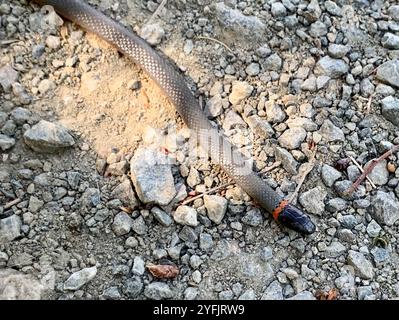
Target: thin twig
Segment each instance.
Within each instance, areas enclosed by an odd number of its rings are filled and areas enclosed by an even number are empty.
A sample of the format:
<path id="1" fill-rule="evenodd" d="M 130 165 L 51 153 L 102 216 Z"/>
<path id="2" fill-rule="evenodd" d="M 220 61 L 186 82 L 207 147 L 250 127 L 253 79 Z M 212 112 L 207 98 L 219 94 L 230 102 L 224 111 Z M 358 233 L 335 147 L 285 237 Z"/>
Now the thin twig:
<path id="1" fill-rule="evenodd" d="M 370 113 L 372 100 L 374 96 L 374 92 L 373 94 L 371 94 L 368 100 L 366 107 L 366 113 L 368 114 Z"/>
<path id="2" fill-rule="evenodd" d="M 9 202 L 4 205 L 4 209 L 8 209 L 22 201 L 20 198 L 17 198 Z"/>
<path id="3" fill-rule="evenodd" d="M 230 183 L 223 184 L 223 185 L 212 188 L 207 191 L 200 194 L 181 203 L 181 205 L 185 205 L 194 201 L 197 199 L 201 198 L 205 195 L 215 192 L 221 189 L 223 189 L 235 183 L 233 182 L 228 182 Z"/>
<path id="4" fill-rule="evenodd" d="M 281 165 L 281 161 L 278 161 L 274 162 L 271 166 L 267 167 L 266 167 L 260 171 L 263 173 L 269 172 L 278 167 Z"/>
<path id="5" fill-rule="evenodd" d="M 344 192 L 349 195 L 350 194 L 354 192 L 362 182 L 372 171 L 377 164 L 388 157 L 394 153 L 394 152 L 399 151 L 399 144 L 397 144 L 388 151 L 383 154 L 383 155 L 376 159 L 374 159 L 364 168 L 364 172 L 359 177 L 352 185 L 349 189 Z"/>
<path id="6" fill-rule="evenodd" d="M 159 15 L 160 11 L 163 9 L 166 4 L 167 0 L 163 0 L 161 3 L 151 16 L 145 24 L 149 24 L 155 17 Z"/>
<path id="7" fill-rule="evenodd" d="M 352 161 L 359 169 L 363 174 L 364 172 L 364 170 L 358 162 L 351 156 L 348 157 L 352 160 Z M 366 178 L 370 183 L 372 187 L 372 188 L 376 188 L 375 184 L 373 182 L 370 177 L 366 176 Z"/>
<path id="8" fill-rule="evenodd" d="M 315 146 L 315 148 L 308 163 L 308 165 L 306 169 L 303 173 L 301 178 L 294 192 L 291 196 L 289 200 L 290 204 L 291 203 L 295 200 L 298 195 L 299 191 L 307 176 L 312 170 L 314 167 L 316 162 L 315 159 L 317 148 L 317 146 Z"/>
<path id="9" fill-rule="evenodd" d="M 203 36 L 197 36 L 196 39 L 203 40 L 208 40 L 213 41 L 223 46 L 230 52 L 233 54 L 234 54 L 234 51 L 230 48 L 224 43 L 214 38 Z"/>

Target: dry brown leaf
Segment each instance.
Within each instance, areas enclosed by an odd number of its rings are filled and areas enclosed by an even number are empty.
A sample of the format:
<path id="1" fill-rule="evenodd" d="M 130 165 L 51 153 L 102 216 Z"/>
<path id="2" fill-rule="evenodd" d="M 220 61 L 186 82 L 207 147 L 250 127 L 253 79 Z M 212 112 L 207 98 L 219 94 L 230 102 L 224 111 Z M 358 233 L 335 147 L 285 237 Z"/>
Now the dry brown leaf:
<path id="1" fill-rule="evenodd" d="M 179 273 L 179 270 L 177 266 L 173 265 L 159 265 L 149 264 L 147 267 L 149 271 L 154 277 L 161 278 L 172 278 L 176 277 Z"/>

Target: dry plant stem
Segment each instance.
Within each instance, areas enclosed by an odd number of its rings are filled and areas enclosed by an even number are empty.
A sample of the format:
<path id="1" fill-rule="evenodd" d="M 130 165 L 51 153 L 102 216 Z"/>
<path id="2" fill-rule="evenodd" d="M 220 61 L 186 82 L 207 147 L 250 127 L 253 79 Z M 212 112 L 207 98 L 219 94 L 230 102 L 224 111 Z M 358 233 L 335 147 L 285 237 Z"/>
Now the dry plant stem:
<path id="1" fill-rule="evenodd" d="M 22 201 L 20 198 L 16 198 L 18 199 L 15 199 L 5 204 L 4 209 L 8 209 Z"/>
<path id="2" fill-rule="evenodd" d="M 365 166 L 364 171 L 362 174 L 352 185 L 346 192 L 346 194 L 350 194 L 354 192 L 362 182 L 372 171 L 377 164 L 388 157 L 394 153 L 394 152 L 399 151 L 399 144 L 397 145 L 396 145 L 390 150 L 384 153 L 383 155 L 376 159 L 373 159 L 370 164 L 366 167 Z"/>
<path id="3" fill-rule="evenodd" d="M 234 54 L 233 50 L 228 47 L 227 45 L 220 41 L 216 39 L 210 37 L 202 36 L 198 36 L 195 38 L 202 40 L 200 39 L 204 40 L 208 40 L 213 41 L 223 46 L 230 52 L 233 54 Z"/>
<path id="4" fill-rule="evenodd" d="M 234 184 L 234 182 L 231 182 L 227 183 L 217 187 L 215 187 L 207 191 L 185 201 L 181 203 L 181 205 L 185 205 L 194 201 L 197 199 L 201 198 L 205 195 L 215 192 L 219 190 L 227 187 Z"/>
<path id="5" fill-rule="evenodd" d="M 348 157 L 352 160 L 352 161 L 359 169 L 363 174 L 364 170 L 358 162 L 351 156 Z M 370 178 L 370 177 L 367 176 L 366 178 L 370 183 L 372 187 L 372 188 L 376 188 L 375 184 L 373 182 Z"/>
<path id="6" fill-rule="evenodd" d="M 293 202 L 296 198 L 298 195 L 299 191 L 307 176 L 312 170 L 314 167 L 316 162 L 315 159 L 317 148 L 316 146 L 314 150 L 314 151 L 308 163 L 309 164 L 307 169 L 304 171 L 302 176 L 294 192 L 291 196 L 289 200 L 290 203 L 294 203 Z"/>
<path id="7" fill-rule="evenodd" d="M 158 7 L 154 12 L 147 22 L 144 24 L 149 24 L 154 18 L 158 16 L 160 12 L 164 7 L 166 4 L 167 0 L 163 0 Z"/>
<path id="8" fill-rule="evenodd" d="M 366 109 L 366 113 L 368 114 L 370 113 L 372 100 L 374 96 L 374 94 L 370 95 L 370 96 L 367 103 Z"/>

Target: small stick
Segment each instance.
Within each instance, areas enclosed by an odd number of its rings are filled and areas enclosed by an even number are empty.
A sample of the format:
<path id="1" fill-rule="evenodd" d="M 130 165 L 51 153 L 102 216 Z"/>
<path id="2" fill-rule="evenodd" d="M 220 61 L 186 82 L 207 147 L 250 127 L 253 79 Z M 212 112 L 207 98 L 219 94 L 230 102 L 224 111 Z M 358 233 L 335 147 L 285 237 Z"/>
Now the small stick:
<path id="1" fill-rule="evenodd" d="M 272 166 L 267 167 L 260 171 L 263 173 L 269 172 L 278 167 L 281 165 L 281 161 L 277 161 L 275 162 L 271 165 Z"/>
<path id="2" fill-rule="evenodd" d="M 363 174 L 364 172 L 364 170 L 358 162 L 351 156 L 349 156 L 349 157 L 352 161 L 359 169 Z M 366 176 L 366 178 L 370 183 L 373 188 L 377 188 L 369 176 Z"/>
<path id="3" fill-rule="evenodd" d="M 376 159 L 373 159 L 368 166 L 364 168 L 364 172 L 362 174 L 352 185 L 349 189 L 345 191 L 346 194 L 350 194 L 354 192 L 358 187 L 363 180 L 367 177 L 377 164 L 388 157 L 394 153 L 394 152 L 399 151 L 399 144 L 397 144 L 390 150 L 384 153 L 383 155 Z"/>
<path id="4" fill-rule="evenodd" d="M 203 196 L 214 192 L 227 187 L 233 184 L 234 184 L 234 182 L 231 182 L 224 184 L 220 186 L 212 188 L 207 191 L 200 194 L 181 203 L 181 205 L 185 205 L 194 201 L 197 199 L 202 198 Z"/>
<path id="5" fill-rule="evenodd" d="M 5 204 L 4 209 L 8 209 L 22 201 L 20 198 L 17 198 Z"/>
<path id="6" fill-rule="evenodd" d="M 298 195 L 299 191 L 307 176 L 312 170 L 314 168 L 316 161 L 315 163 L 315 159 L 317 148 L 316 146 L 308 164 L 308 166 L 306 169 L 303 173 L 301 178 L 294 192 L 291 196 L 289 200 L 290 204 L 291 203 L 295 200 Z"/>
<path id="7" fill-rule="evenodd" d="M 149 24 L 155 17 L 159 15 L 160 11 L 163 9 L 166 4 L 167 0 L 163 0 L 156 10 L 155 11 L 148 20 L 145 24 Z"/>
<path id="8" fill-rule="evenodd" d="M 202 36 L 198 36 L 195 38 L 202 40 L 200 39 L 204 40 L 208 40 L 213 41 L 223 46 L 230 52 L 233 54 L 234 54 L 234 51 L 227 46 L 227 45 L 220 41 L 216 39 L 210 37 Z"/>
<path id="9" fill-rule="evenodd" d="M 372 100 L 374 96 L 374 92 L 373 94 L 371 94 L 368 100 L 366 108 L 366 113 L 369 114 L 370 112 Z"/>

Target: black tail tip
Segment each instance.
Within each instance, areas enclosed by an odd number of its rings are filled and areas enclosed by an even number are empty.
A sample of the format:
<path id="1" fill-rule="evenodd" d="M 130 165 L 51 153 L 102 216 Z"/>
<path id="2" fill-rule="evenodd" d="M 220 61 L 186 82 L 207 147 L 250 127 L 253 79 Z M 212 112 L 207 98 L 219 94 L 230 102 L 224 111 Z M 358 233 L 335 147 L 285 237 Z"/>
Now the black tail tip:
<path id="1" fill-rule="evenodd" d="M 299 209 L 292 205 L 288 203 L 279 215 L 277 220 L 282 224 L 291 229 L 306 235 L 310 235 L 316 231 L 316 226 L 306 214 Z"/>

